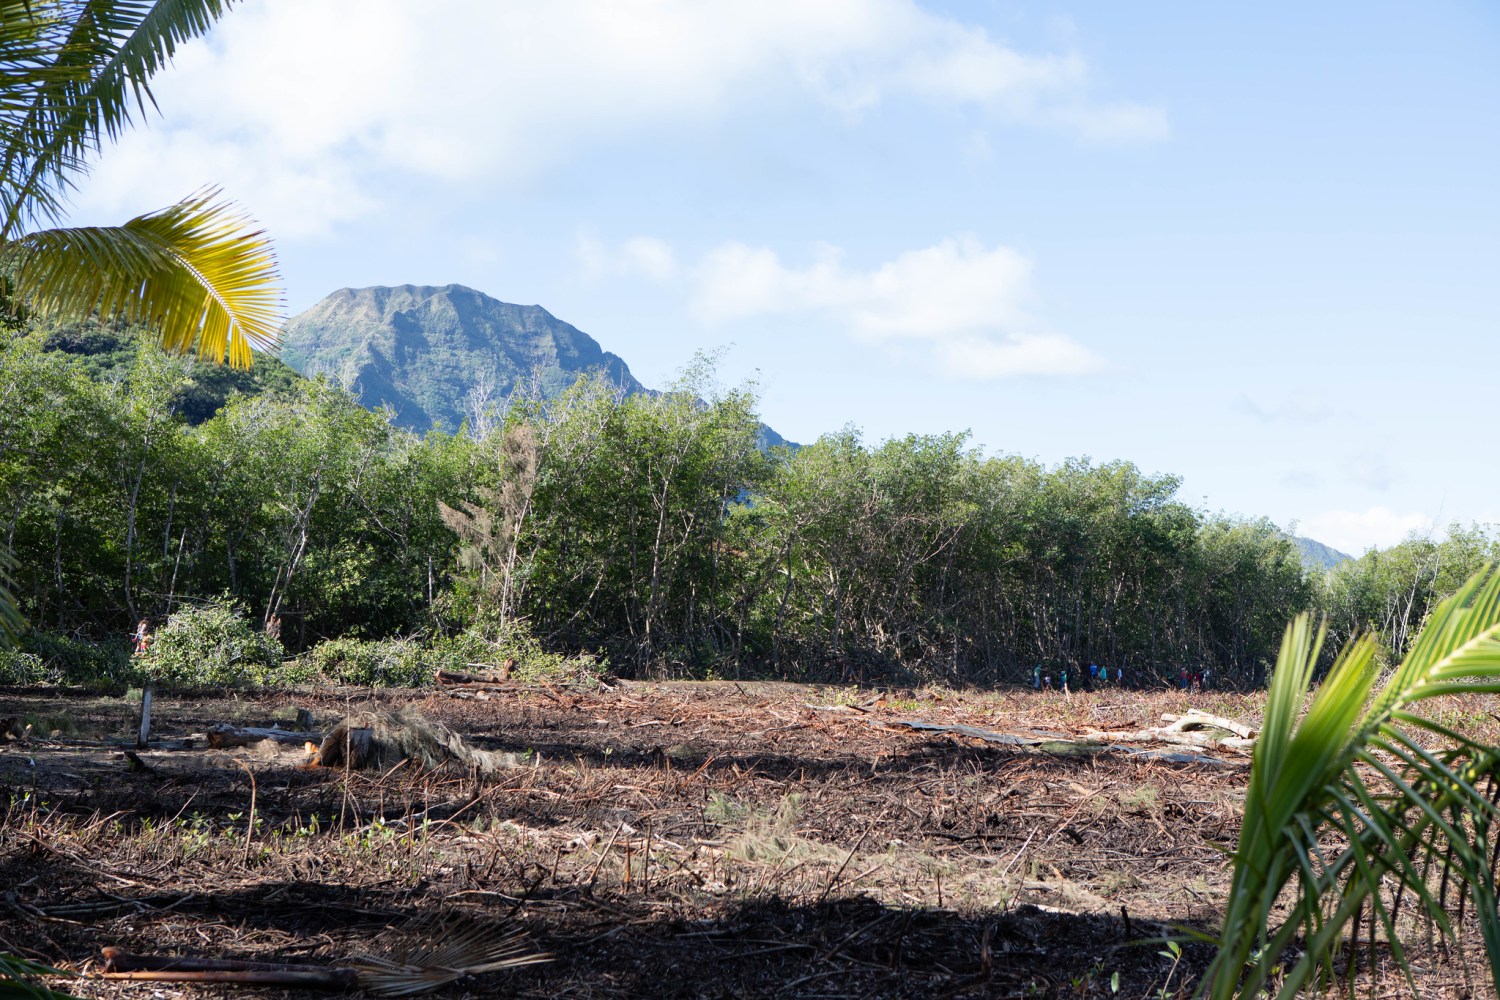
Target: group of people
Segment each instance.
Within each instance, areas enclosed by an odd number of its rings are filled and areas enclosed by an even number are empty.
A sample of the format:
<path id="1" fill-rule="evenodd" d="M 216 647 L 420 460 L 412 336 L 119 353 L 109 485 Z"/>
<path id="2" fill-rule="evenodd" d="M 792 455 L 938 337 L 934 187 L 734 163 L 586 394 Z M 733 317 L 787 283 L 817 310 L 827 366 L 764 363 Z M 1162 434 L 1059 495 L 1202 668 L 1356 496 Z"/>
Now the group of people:
<path id="1" fill-rule="evenodd" d="M 1043 664 L 1033 666 L 1030 685 L 1038 691 L 1091 689 L 1108 685 L 1124 686 L 1124 668 L 1101 666 L 1090 663 L 1087 668 L 1063 665 L 1055 670 Z M 1197 670 L 1181 667 L 1176 680 L 1178 686 L 1185 691 L 1201 691 L 1211 687 L 1213 679 L 1211 670 L 1206 667 Z"/>
<path id="2" fill-rule="evenodd" d="M 1060 668 L 1056 689 L 1067 691 L 1074 689 L 1070 686 L 1070 679 L 1074 687 L 1089 688 L 1110 684 L 1124 685 L 1124 673 L 1121 667 L 1111 668 L 1090 663 L 1086 671 L 1082 668 L 1071 668 L 1065 665 Z M 1032 685 L 1035 690 L 1054 690 L 1053 672 L 1039 663 L 1032 670 Z"/>
<path id="3" fill-rule="evenodd" d="M 1210 688 L 1212 679 L 1210 669 L 1205 667 L 1200 670 L 1192 671 L 1185 667 L 1180 670 L 1178 678 L 1178 686 L 1184 690 L 1199 691 Z"/>

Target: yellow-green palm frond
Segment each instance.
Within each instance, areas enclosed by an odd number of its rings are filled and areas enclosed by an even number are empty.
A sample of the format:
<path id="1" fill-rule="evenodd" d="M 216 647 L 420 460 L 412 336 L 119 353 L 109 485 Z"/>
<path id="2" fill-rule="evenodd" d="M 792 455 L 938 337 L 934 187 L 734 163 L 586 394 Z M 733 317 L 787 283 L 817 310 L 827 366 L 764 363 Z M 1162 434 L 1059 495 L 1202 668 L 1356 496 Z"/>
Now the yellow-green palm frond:
<path id="1" fill-rule="evenodd" d="M 1340 656 L 1301 720 L 1319 650 L 1305 615 L 1288 627 L 1271 686 L 1260 744 L 1256 750 L 1220 948 L 1203 986 L 1215 998 L 1259 995 L 1286 950 L 1300 935 L 1301 953 L 1283 970 L 1278 995 L 1291 997 L 1310 985 L 1330 983 L 1340 962 L 1353 963 L 1361 925 L 1367 928 L 1367 941 L 1382 937 L 1395 963 L 1411 977 L 1403 940 L 1406 910 L 1447 939 L 1456 935 L 1455 909 L 1476 919 L 1495 982 L 1500 986 L 1500 914 L 1496 898 L 1496 821 L 1500 819 L 1500 751 L 1420 712 L 1420 703 L 1441 694 L 1500 692 L 1500 575 L 1485 569 L 1435 610 L 1406 658 L 1372 697 L 1376 676 L 1375 645 L 1367 639 L 1355 642 Z M 1290 911 L 1277 927 L 1272 925 L 1284 889 L 1295 885 Z"/>
<path id="2" fill-rule="evenodd" d="M 0 248 L 0 269 L 13 280 L 17 302 L 39 315 L 78 318 L 94 315 L 136 322 L 157 331 L 165 348 L 179 351 L 196 350 L 200 357 L 244 368 L 252 363 L 252 349 L 268 350 L 278 345 L 282 308 L 275 257 L 268 239 L 231 205 L 216 200 L 217 192 L 207 191 L 161 211 L 136 218 L 119 227 L 60 228 L 29 234 Z"/>
<path id="3" fill-rule="evenodd" d="M 63 197 L 74 176 L 85 170 L 87 156 L 98 149 L 102 139 L 117 137 L 131 121 L 132 112 L 154 106 L 148 83 L 184 41 L 205 33 L 234 0 L 0 0 L 0 212 L 0 239 L 10 239 L 37 222 L 54 222 L 62 216 Z"/>

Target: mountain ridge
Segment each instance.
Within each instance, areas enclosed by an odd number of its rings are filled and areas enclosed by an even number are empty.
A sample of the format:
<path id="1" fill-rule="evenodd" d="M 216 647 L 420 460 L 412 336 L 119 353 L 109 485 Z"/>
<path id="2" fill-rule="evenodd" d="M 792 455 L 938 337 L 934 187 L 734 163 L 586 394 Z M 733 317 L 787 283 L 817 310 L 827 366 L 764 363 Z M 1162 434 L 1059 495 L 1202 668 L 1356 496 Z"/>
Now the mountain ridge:
<path id="1" fill-rule="evenodd" d="M 1292 540 L 1297 546 L 1305 566 L 1311 569 L 1327 571 L 1344 562 L 1354 559 L 1350 555 L 1318 541 L 1304 536 L 1292 535 Z"/>
<path id="2" fill-rule="evenodd" d="M 648 392 L 619 356 L 607 351 L 592 337 L 537 305 L 508 304 L 466 285 L 405 285 L 339 289 L 290 320 L 283 337 L 281 359 L 302 373 L 324 372 L 351 387 L 362 404 L 372 408 L 391 406 L 397 424 L 420 433 L 434 427 L 452 432 L 461 426 L 473 394 L 501 397 L 522 379 L 538 377 L 543 394 L 555 395 L 587 371 L 601 370 L 626 393 Z"/>

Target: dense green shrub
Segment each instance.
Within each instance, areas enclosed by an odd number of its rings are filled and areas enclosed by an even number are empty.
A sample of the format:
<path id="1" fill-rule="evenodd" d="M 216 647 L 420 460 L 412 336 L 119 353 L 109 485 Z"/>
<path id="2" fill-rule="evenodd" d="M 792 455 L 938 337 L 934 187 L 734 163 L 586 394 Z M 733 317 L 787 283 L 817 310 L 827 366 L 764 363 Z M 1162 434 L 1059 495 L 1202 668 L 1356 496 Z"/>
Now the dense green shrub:
<path id="1" fill-rule="evenodd" d="M 30 631 L 22 638 L 20 649 L 39 658 L 51 682 L 100 689 L 119 689 L 139 685 L 145 678 L 141 665 L 132 661 L 126 641 L 100 643 L 77 637 L 44 632 Z"/>
<path id="2" fill-rule="evenodd" d="M 216 601 L 175 612 L 156 633 L 144 661 L 145 668 L 152 677 L 163 683 L 180 687 L 261 685 L 275 680 L 283 653 L 279 640 L 254 629 L 240 607 L 227 601 Z"/>
<path id="3" fill-rule="evenodd" d="M 433 683 L 434 662 L 427 650 L 414 640 L 400 638 L 378 641 L 365 641 L 355 638 L 339 638 L 325 641 L 314 647 L 302 662 L 310 667 L 309 673 L 334 683 L 379 687 L 419 687 Z"/>
<path id="4" fill-rule="evenodd" d="M 517 681 L 591 684 L 597 683 L 606 671 L 606 664 L 598 658 L 587 654 L 570 657 L 546 650 L 532 632 L 527 620 L 514 618 L 501 622 L 487 619 L 482 615 L 462 631 L 436 639 L 432 644 L 432 658 L 439 668 L 458 672 L 493 671 L 512 660 L 511 675 Z"/>
<path id="5" fill-rule="evenodd" d="M 57 679 L 36 654 L 13 649 L 0 648 L 0 684 L 18 686 L 40 684 L 55 683 Z"/>

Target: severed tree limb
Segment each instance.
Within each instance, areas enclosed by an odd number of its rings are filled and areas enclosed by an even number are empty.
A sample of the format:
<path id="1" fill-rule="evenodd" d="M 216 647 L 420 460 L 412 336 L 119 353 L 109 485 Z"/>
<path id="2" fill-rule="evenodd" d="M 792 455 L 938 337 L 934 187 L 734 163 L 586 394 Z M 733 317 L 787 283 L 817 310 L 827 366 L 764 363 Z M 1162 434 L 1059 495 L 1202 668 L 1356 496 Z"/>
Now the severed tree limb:
<path id="1" fill-rule="evenodd" d="M 214 748 L 223 748 L 244 746 L 265 740 L 271 740 L 279 744 L 302 746 L 309 742 L 321 745 L 325 734 L 313 732 L 297 732 L 273 728 L 239 727 L 224 723 L 220 723 L 207 730 L 207 737 L 209 745 Z"/>
<path id="2" fill-rule="evenodd" d="M 1148 743 L 1157 742 L 1211 749 L 1247 750 L 1253 748 L 1255 740 L 1235 736 L 1215 737 L 1206 734 L 1177 732 L 1166 728 L 1155 728 L 1136 731 L 1118 732 L 1092 731 L 1084 734 L 1080 739 L 1101 741 L 1108 743 Z"/>
<path id="3" fill-rule="evenodd" d="M 1170 724 L 1165 728 L 1169 731 L 1179 732 L 1188 729 L 1212 727 L 1227 731 L 1240 738 L 1253 740 L 1257 734 L 1257 730 L 1249 725 L 1224 717 L 1215 715 L 1196 709 L 1190 709 L 1183 715 L 1163 714 L 1162 720 Z"/>

